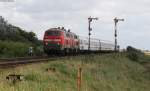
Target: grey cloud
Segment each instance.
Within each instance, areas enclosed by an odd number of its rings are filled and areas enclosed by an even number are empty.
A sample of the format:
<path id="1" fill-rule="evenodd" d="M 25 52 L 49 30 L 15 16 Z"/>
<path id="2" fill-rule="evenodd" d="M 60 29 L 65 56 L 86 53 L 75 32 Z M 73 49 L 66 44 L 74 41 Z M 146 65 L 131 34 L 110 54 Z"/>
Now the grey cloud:
<path id="1" fill-rule="evenodd" d="M 98 0 L 43 0 L 45 1 L 41 0 L 37 0 L 39 1 L 34 0 L 34 2 L 25 4 L 22 4 L 21 8 L 20 6 L 19 4 L 21 3 L 16 3 L 16 5 L 19 5 L 17 8 L 17 11 L 29 13 L 39 13 L 39 12 L 41 13 L 50 11 L 51 12 L 58 12 L 62 13 L 63 12 L 73 12 L 71 11 L 75 12 L 78 11 L 92 8 L 96 3 L 94 3 Z"/>
<path id="2" fill-rule="evenodd" d="M 150 21 L 150 17 L 149 19 L 150 13 L 150 1 L 148 0 L 94 0 L 25 0 L 27 1 L 16 0 L 16 2 L 10 5 L 11 4 L 4 5 L 0 6 L 0 10 L 1 10 L 0 14 L 7 18 L 11 23 L 15 24 L 24 28 L 29 31 L 32 30 L 37 33 L 38 37 L 42 39 L 44 31 L 49 28 L 52 27 L 65 26 L 63 27 L 69 28 L 74 32 L 80 35 L 82 35 L 87 36 L 88 32 L 88 23 L 87 18 L 90 16 L 94 16 L 99 17 L 99 20 L 92 23 L 93 30 L 92 32 L 92 36 L 97 38 L 109 40 L 114 40 L 114 24 L 113 19 L 116 15 L 117 16 L 121 18 L 125 18 L 125 22 L 119 22 L 118 29 L 118 40 L 122 47 L 124 47 L 128 45 L 134 45 L 135 47 L 142 48 L 146 48 L 150 49 L 149 45 L 150 45 L 148 42 L 144 41 L 143 40 L 150 38 L 150 31 L 149 33 L 150 27 L 149 28 Z M 143 42 L 141 45 L 142 40 Z"/>

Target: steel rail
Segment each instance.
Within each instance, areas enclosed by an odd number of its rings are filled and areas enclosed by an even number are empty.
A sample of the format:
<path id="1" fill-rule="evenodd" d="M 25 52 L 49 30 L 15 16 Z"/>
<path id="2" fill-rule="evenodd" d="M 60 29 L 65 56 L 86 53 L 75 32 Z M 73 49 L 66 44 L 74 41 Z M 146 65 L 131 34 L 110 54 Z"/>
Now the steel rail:
<path id="1" fill-rule="evenodd" d="M 0 61 L 0 68 L 4 68 L 15 67 L 21 65 L 34 63 L 45 62 L 55 60 L 59 58 L 66 58 L 64 57 L 55 57 L 47 58 L 49 57 L 43 58 L 36 57 L 34 58 L 18 58 L 20 59 L 16 58 L 17 59 L 13 58 L 14 59 L 8 58 L 8 61 L 6 58 L 5 61 Z"/>

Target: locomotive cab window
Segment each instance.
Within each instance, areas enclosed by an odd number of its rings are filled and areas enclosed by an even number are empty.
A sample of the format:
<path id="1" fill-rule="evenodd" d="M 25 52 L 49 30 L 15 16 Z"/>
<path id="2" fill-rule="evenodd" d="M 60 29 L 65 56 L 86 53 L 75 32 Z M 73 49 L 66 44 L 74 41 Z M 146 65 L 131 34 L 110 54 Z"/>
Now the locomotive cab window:
<path id="1" fill-rule="evenodd" d="M 59 31 L 48 31 L 45 33 L 49 36 L 60 36 L 61 34 L 61 32 Z"/>

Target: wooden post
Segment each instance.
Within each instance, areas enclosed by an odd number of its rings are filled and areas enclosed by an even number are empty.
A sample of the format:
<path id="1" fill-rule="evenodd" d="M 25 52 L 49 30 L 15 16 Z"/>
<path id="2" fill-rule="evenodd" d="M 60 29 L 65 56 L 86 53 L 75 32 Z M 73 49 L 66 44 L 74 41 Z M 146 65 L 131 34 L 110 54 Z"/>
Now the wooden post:
<path id="1" fill-rule="evenodd" d="M 82 68 L 80 67 L 78 68 L 77 77 L 77 91 L 81 91 L 81 76 Z"/>

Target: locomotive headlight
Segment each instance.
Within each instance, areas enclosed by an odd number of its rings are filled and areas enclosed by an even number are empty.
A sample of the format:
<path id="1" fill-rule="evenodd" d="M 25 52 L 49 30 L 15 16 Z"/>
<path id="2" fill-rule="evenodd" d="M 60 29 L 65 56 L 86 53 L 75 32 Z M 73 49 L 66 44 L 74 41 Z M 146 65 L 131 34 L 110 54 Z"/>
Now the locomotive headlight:
<path id="1" fill-rule="evenodd" d="M 59 41 L 57 44 L 60 45 Z"/>

